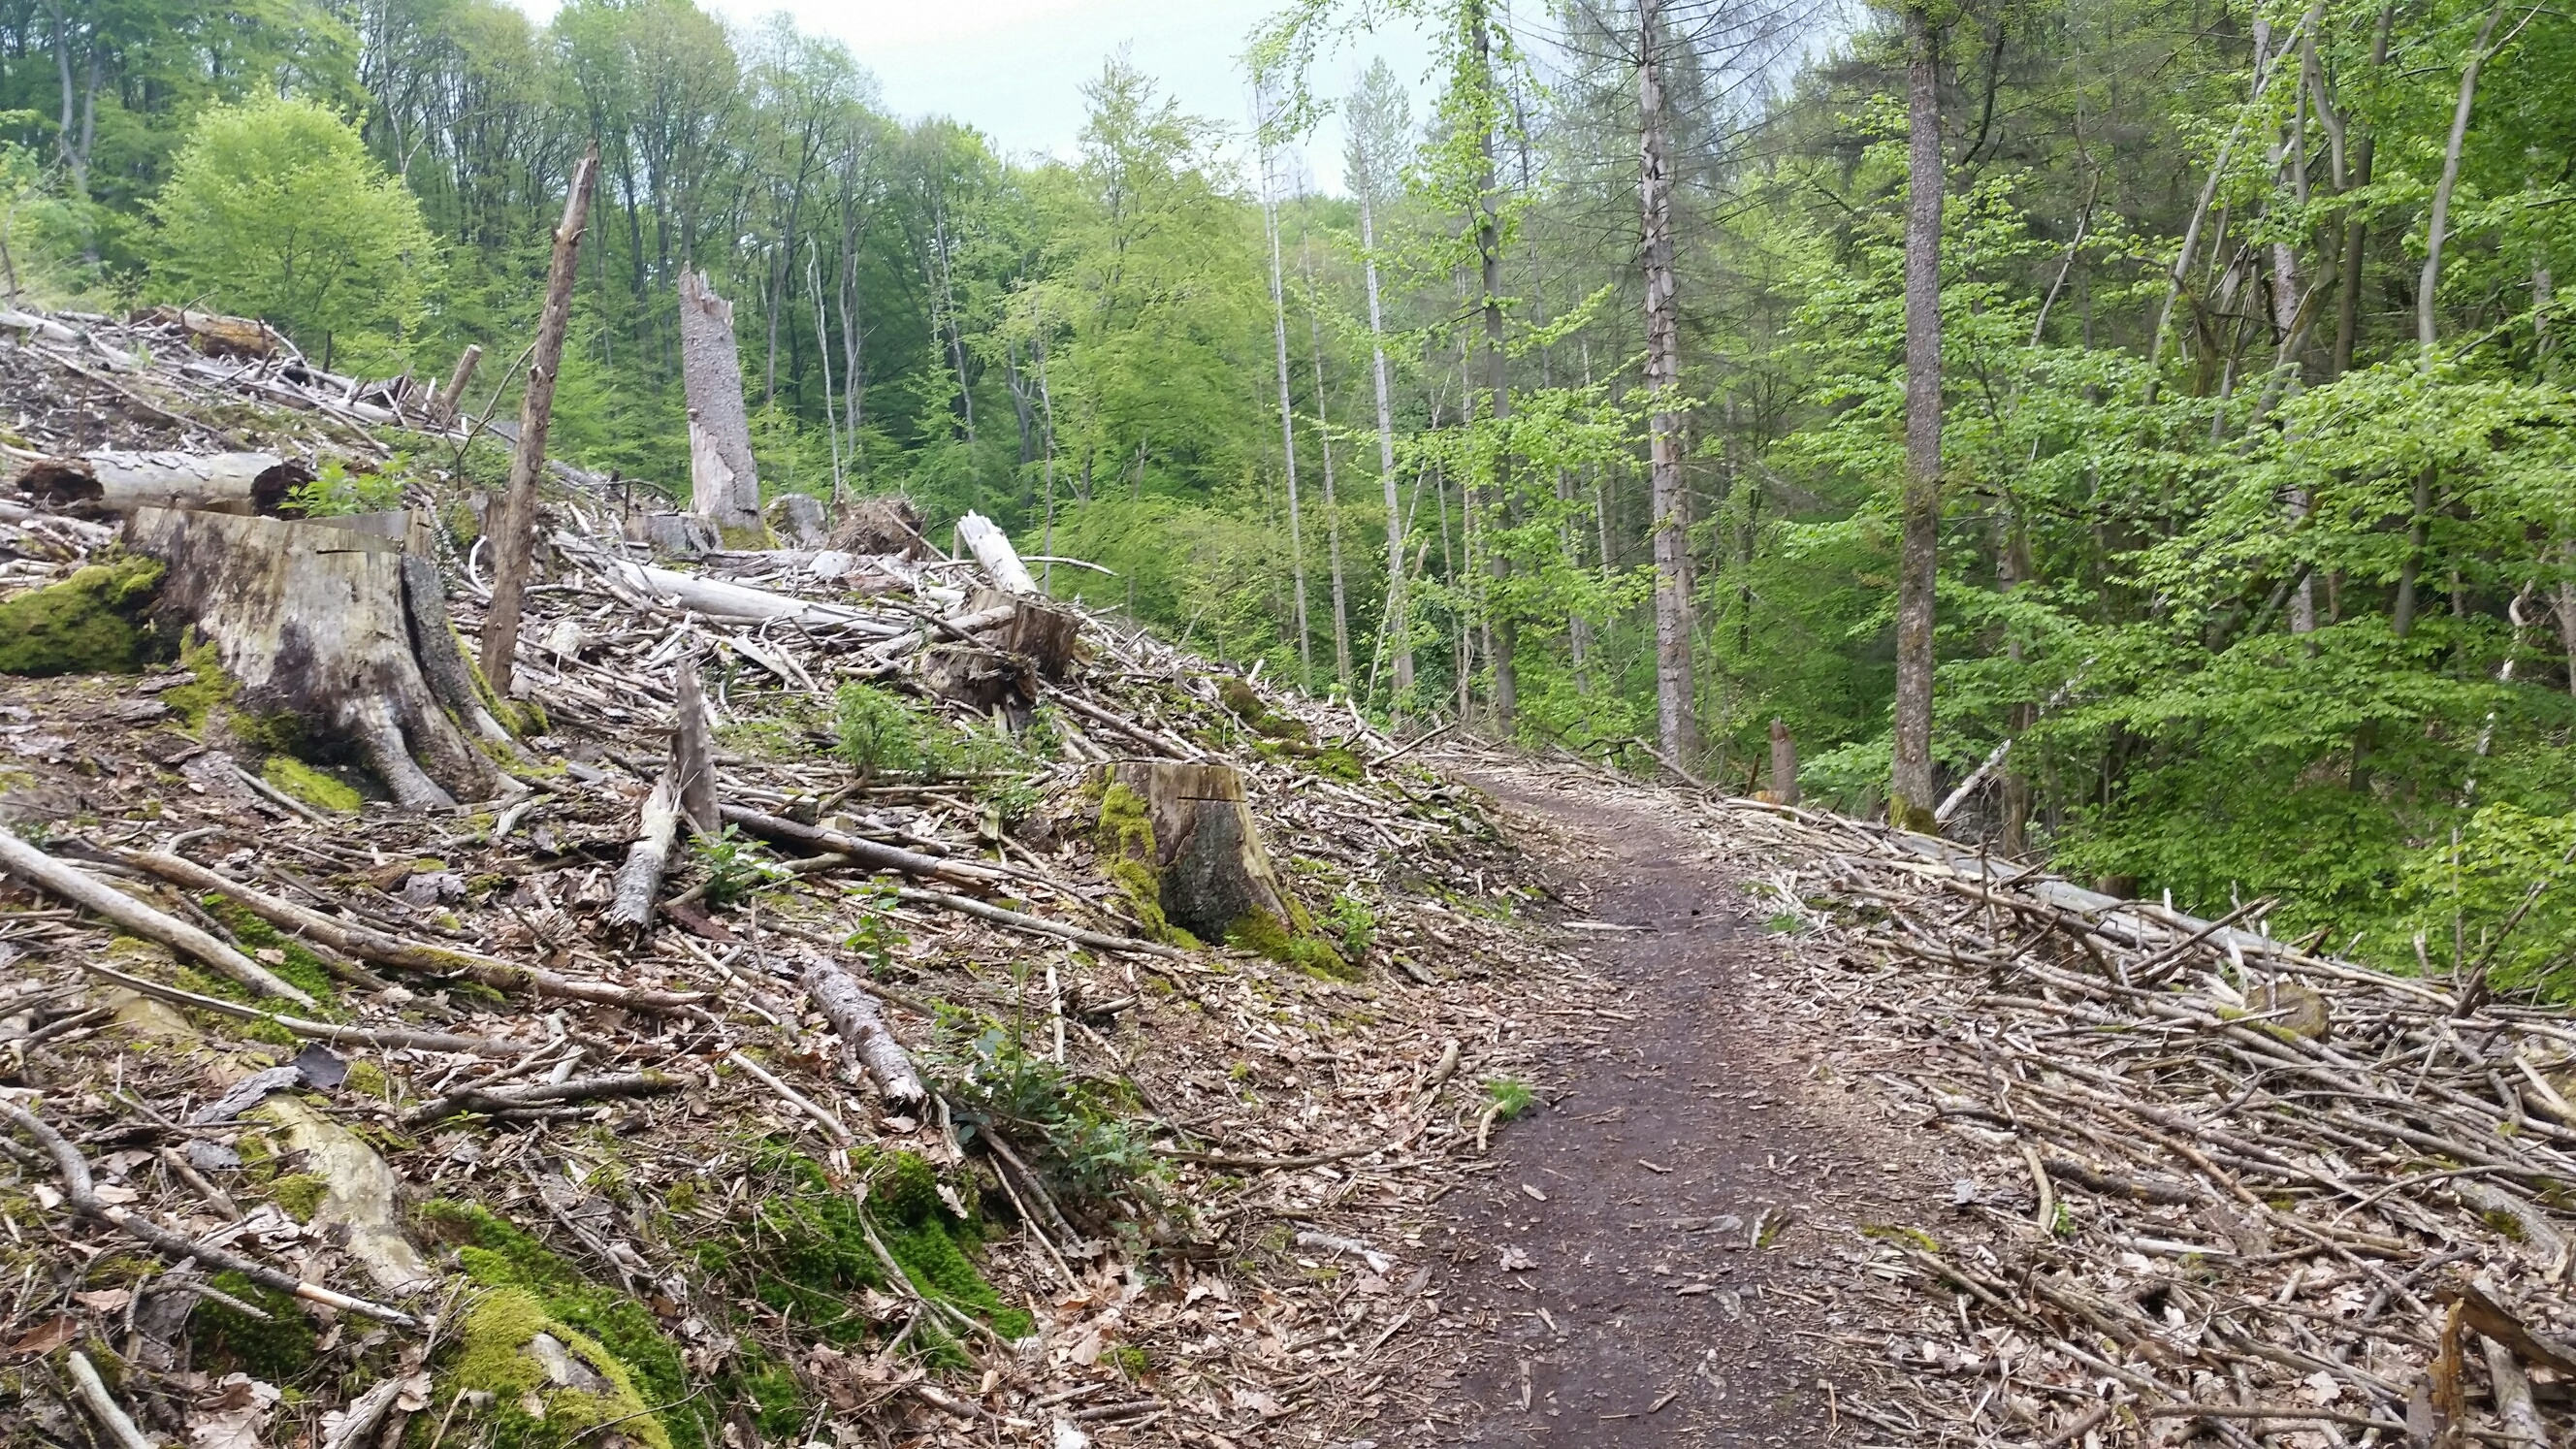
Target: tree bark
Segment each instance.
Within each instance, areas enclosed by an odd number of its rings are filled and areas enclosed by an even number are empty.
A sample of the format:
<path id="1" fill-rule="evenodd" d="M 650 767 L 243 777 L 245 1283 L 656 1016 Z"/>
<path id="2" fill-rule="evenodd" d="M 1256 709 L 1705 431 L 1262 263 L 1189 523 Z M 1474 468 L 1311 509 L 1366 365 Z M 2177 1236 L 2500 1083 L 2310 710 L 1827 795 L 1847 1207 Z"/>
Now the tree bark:
<path id="1" fill-rule="evenodd" d="M 1475 233 L 1480 262 L 1481 305 L 1491 417 L 1499 424 L 1509 420 L 1511 409 L 1502 303 L 1501 256 L 1502 243 L 1495 163 L 1495 125 L 1500 108 L 1491 100 L 1496 90 L 1491 61 L 1491 29 L 1485 0 L 1469 0 L 1471 33 L 1478 79 L 1484 90 L 1479 140 L 1481 165 Z M 1491 702 L 1497 724 L 1507 735 L 1512 728 L 1517 706 L 1517 617 L 1504 600 L 1504 586 L 1513 569 L 1507 549 L 1487 547 L 1486 566 L 1495 588 L 1486 601 L 1489 658 L 1493 677 Z M 1487 505 L 1489 525 L 1510 526 L 1512 511 L 1508 452 L 1498 452 Z"/>
<path id="2" fill-rule="evenodd" d="M 1770 788 L 1764 796 L 1775 804 L 1796 805 L 1800 798 L 1796 750 L 1791 732 L 1783 720 L 1774 717 L 1769 727 L 1770 745 Z"/>
<path id="3" fill-rule="evenodd" d="M 712 519 L 728 547 L 757 547 L 762 532 L 757 472 L 753 456 L 731 304 L 714 292 L 705 273 L 683 273 L 680 284 L 681 360 L 688 413 L 693 510 Z"/>
<path id="4" fill-rule="evenodd" d="M 958 538 L 997 588 L 1008 595 L 1034 596 L 1042 592 L 1000 527 L 980 514 L 970 511 L 958 520 L 955 527 Z"/>
<path id="5" fill-rule="evenodd" d="M 537 520 L 537 494 L 577 269 L 579 241 L 587 219 L 600 151 L 593 140 L 570 182 L 563 220 L 554 236 L 547 295 L 531 360 L 507 487 L 492 522 L 494 589 L 482 633 L 481 663 L 486 680 L 496 699 L 508 700 L 514 679 L 516 645 Z"/>
<path id="6" fill-rule="evenodd" d="M 457 416 L 467 388 L 479 366 L 483 350 L 479 344 L 471 344 L 460 354 L 449 379 L 436 396 L 434 403 L 434 418 L 442 424 L 452 422 Z"/>
<path id="7" fill-rule="evenodd" d="M 1345 696 L 1351 691 L 1352 660 L 1342 542 L 1333 453 L 1326 407 L 1326 384 L 1321 343 L 1319 310 L 1311 249 L 1309 245 L 1303 257 L 1310 325 L 1310 359 L 1314 380 L 1318 446 L 1321 454 L 1323 499 L 1325 505 L 1334 646 L 1338 681 Z"/>
<path id="8" fill-rule="evenodd" d="M 817 955 L 807 957 L 803 977 L 807 991 L 872 1083 L 888 1101 L 907 1107 L 923 1103 L 928 1096 L 913 1064 L 887 1026 L 879 1000 L 856 977 L 827 959 Z"/>
<path id="9" fill-rule="evenodd" d="M 1942 365 L 1939 259 L 1945 182 L 1938 85 L 1939 41 L 1930 18 L 1920 3 L 1908 6 L 1904 19 L 1909 58 L 1909 204 L 1905 235 L 1906 388 L 1905 405 L 1906 470 L 1902 493 L 1890 819 L 1903 829 L 1934 830 L 1935 780 L 1931 753 L 1937 538 L 1941 505 Z"/>
<path id="10" fill-rule="evenodd" d="M 1645 384 L 1653 399 L 1649 454 L 1659 736 L 1666 754 L 1687 769 L 1694 765 L 1700 752 L 1692 649 L 1693 607 L 1687 536 L 1687 497 L 1681 473 L 1680 350 L 1672 207 L 1673 159 L 1664 87 L 1662 0 L 1640 0 L 1641 201 L 1647 346 Z"/>
<path id="11" fill-rule="evenodd" d="M 2348 214 L 2344 226 L 2337 304 L 2337 326 L 2330 375 L 2339 376 L 2349 370 L 2357 341 L 2364 256 L 2368 240 L 2368 220 L 2357 213 Z M 2349 189 L 2365 188 L 2371 183 L 2375 154 L 2375 134 L 2365 130 L 2353 148 L 2353 162 Z M 2374 32 L 2371 61 L 2375 68 L 2386 64 L 2395 6 L 2391 4 L 2382 8 Z"/>
<path id="12" fill-rule="evenodd" d="M 1285 318 L 1280 234 L 1270 153 L 1266 147 L 1261 154 L 1263 211 L 1269 246 L 1270 290 L 1273 307 L 1277 380 L 1283 441 L 1283 462 L 1293 586 L 1293 619 L 1303 683 L 1311 683 L 1313 664 L 1294 437 L 1290 365 Z"/>
<path id="13" fill-rule="evenodd" d="M 1387 589 L 1385 607 L 1394 654 L 1393 688 L 1398 716 L 1414 685 L 1415 663 L 1409 628 L 1404 551 L 1405 538 L 1396 471 L 1388 358 L 1384 346 L 1384 329 L 1370 187 L 1361 187 L 1359 197 L 1377 412 L 1383 498 L 1387 516 Z"/>
<path id="14" fill-rule="evenodd" d="M 15 481 L 20 491 L 55 506 L 90 515 L 128 515 L 147 507 L 238 514 L 275 513 L 291 489 L 314 478 L 301 462 L 262 452 L 199 454 L 176 451 L 145 452 L 97 450 L 74 457 L 39 459 L 28 466 Z"/>
<path id="15" fill-rule="evenodd" d="M 2496 0 L 2483 21 L 2463 70 L 2445 150 L 2442 170 L 2431 202 L 2428 220 L 2427 254 L 2419 278 L 2416 301 L 2418 346 L 2428 351 L 2437 344 L 2436 301 L 2441 272 L 2451 198 L 2457 181 L 2467 127 L 2471 118 L 2479 74 L 2488 53 L 2488 43 L 2505 10 L 2506 0 Z"/>
<path id="16" fill-rule="evenodd" d="M 1169 922 L 1210 943 L 1244 938 L 1247 927 L 1290 934 L 1302 932 L 1308 924 L 1267 857 L 1245 798 L 1241 775 L 1232 766 L 1139 759 L 1095 766 L 1093 784 L 1103 801 L 1100 833 L 1102 853 L 1150 873 L 1156 899 L 1135 904 L 1156 909 Z"/>

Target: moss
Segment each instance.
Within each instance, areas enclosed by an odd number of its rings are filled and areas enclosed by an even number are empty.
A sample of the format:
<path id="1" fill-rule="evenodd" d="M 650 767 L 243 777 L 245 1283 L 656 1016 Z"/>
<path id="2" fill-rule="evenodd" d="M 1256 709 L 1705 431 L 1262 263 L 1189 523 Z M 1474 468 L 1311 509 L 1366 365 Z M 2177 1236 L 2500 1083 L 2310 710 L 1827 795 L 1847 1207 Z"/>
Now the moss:
<path id="1" fill-rule="evenodd" d="M 331 1187 L 327 1178 L 314 1173 L 297 1173 L 278 1178 L 269 1185 L 268 1192 L 271 1201 L 299 1222 L 309 1222 Z"/>
<path id="2" fill-rule="evenodd" d="M 1330 944 L 1310 935 L 1311 926 L 1298 906 L 1292 902 L 1289 907 L 1293 920 L 1285 923 L 1267 911 L 1256 909 L 1237 919 L 1227 932 L 1227 944 L 1311 972 L 1340 979 L 1353 979 L 1355 971 Z"/>
<path id="3" fill-rule="evenodd" d="M 237 1272 L 218 1273 L 209 1281 L 218 1291 L 256 1307 L 270 1316 L 264 1321 L 211 1298 L 201 1298 L 189 1316 L 188 1329 L 193 1367 L 217 1376 L 235 1370 L 272 1383 L 290 1383 L 309 1370 L 316 1356 L 316 1332 L 296 1298 L 256 1284 Z"/>
<path id="4" fill-rule="evenodd" d="M 378 1100 L 390 1100 L 392 1089 L 391 1082 L 382 1068 L 373 1063 L 361 1060 L 355 1060 L 348 1063 L 345 1085 L 351 1093 Z"/>
<path id="5" fill-rule="evenodd" d="M 722 547 L 727 550 L 766 550 L 776 547 L 775 539 L 764 523 L 749 526 L 733 527 L 719 527 L 718 532 Z"/>
<path id="6" fill-rule="evenodd" d="M 1356 783 L 1364 779 L 1365 771 L 1363 764 L 1355 754 L 1346 748 L 1336 746 L 1325 749 L 1312 758 L 1313 766 L 1323 774 L 1348 782 Z"/>
<path id="7" fill-rule="evenodd" d="M 250 952 L 274 952 L 277 959 L 261 958 L 275 974 L 307 992 L 322 1007 L 337 1004 L 337 985 L 321 959 L 296 938 L 285 935 L 229 897 L 209 892 L 198 900 Z"/>
<path id="8" fill-rule="evenodd" d="M 652 1405 L 676 1404 L 688 1394 L 686 1369 L 679 1351 L 646 1306 L 616 1290 L 592 1283 L 530 1236 L 477 1204 L 438 1198 L 422 1205 L 414 1217 L 426 1239 L 457 1245 L 458 1258 L 470 1278 L 487 1288 L 526 1296 L 555 1328 L 533 1329 L 515 1341 L 523 1345 L 535 1331 L 546 1331 L 570 1345 L 577 1336 L 617 1366 L 614 1373 L 588 1351 L 581 1356 Z M 680 1449 L 700 1449 L 700 1434 L 694 1421 L 676 1415 L 667 1422 L 652 1421 L 657 1441 Z M 632 1428 L 621 1426 L 630 1439 L 653 1438 Z M 548 1425 L 559 1416 L 549 1410 Z"/>
<path id="9" fill-rule="evenodd" d="M 1106 875 L 1119 892 L 1150 939 L 1194 949 L 1201 943 L 1187 931 L 1169 922 L 1161 904 L 1160 880 L 1154 864 L 1159 850 L 1148 804 L 1143 796 L 1111 778 L 1098 791 L 1098 814 L 1094 843 Z"/>
<path id="10" fill-rule="evenodd" d="M 299 801 L 322 810 L 343 813 L 356 813 L 362 808 L 362 798 L 354 788 L 332 775 L 287 754 L 271 754 L 262 765 L 261 776 L 267 783 Z"/>
<path id="11" fill-rule="evenodd" d="M 1311 738 L 1309 728 L 1302 722 L 1273 712 L 1254 689 L 1243 679 L 1224 675 L 1217 680 L 1219 697 L 1226 707 L 1257 733 L 1269 739 L 1305 742 Z"/>
<path id="12" fill-rule="evenodd" d="M 215 644 L 197 639 L 193 626 L 183 633 L 179 651 L 179 662 L 193 677 L 190 682 L 172 686 L 159 696 L 189 732 L 202 732 L 216 708 L 227 705 L 239 694 L 240 683 L 224 670 Z"/>
<path id="13" fill-rule="evenodd" d="M 85 566 L 60 582 L 0 602 L 0 673 L 34 676 L 136 672 L 153 653 L 154 631 L 141 618 L 164 574 L 161 562 L 137 554 Z"/>
<path id="14" fill-rule="evenodd" d="M 460 654 L 463 659 L 477 697 L 494 719 L 517 738 L 524 738 L 549 733 L 550 723 L 541 705 L 533 699 L 522 702 L 502 700 L 491 686 L 479 663 L 478 650 L 467 645 L 461 635 L 456 635 Z"/>
<path id="15" fill-rule="evenodd" d="M 486 1442 L 498 1449 L 556 1449 L 597 1440 L 593 1431 L 614 1425 L 619 1435 L 653 1449 L 675 1449 L 673 1438 L 625 1363 L 600 1342 L 560 1319 L 537 1293 L 521 1288 L 501 1288 L 483 1294 L 466 1317 L 452 1374 L 460 1389 L 489 1393 Z M 596 1390 L 551 1384 L 546 1370 L 529 1348 L 540 1334 L 550 1337 L 605 1382 Z M 660 1404 L 677 1402 L 676 1394 Z"/>
<path id="16" fill-rule="evenodd" d="M 888 1227 L 881 1235 L 890 1254 L 920 1293 L 938 1297 L 986 1322 L 1004 1339 L 1024 1338 L 1034 1331 L 1034 1321 L 1026 1310 L 1006 1307 L 992 1287 L 977 1272 L 960 1245 L 959 1236 L 936 1217 L 910 1228 Z"/>

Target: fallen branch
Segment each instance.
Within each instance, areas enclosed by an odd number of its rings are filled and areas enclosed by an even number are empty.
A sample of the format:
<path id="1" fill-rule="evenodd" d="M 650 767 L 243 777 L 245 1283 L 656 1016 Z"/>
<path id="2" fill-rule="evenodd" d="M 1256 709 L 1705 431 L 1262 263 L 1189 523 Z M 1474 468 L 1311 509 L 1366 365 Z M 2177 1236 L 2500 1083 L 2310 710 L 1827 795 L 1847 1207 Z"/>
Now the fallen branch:
<path id="1" fill-rule="evenodd" d="M 924 1102 L 927 1094 L 912 1062 L 886 1024 L 877 998 L 846 971 L 818 954 L 807 959 L 803 979 L 808 992 L 879 1091 L 890 1101 L 910 1107 Z"/>
<path id="2" fill-rule="evenodd" d="M 306 1039 L 338 1043 L 403 1047 L 491 1056 L 515 1056 L 543 1049 L 545 1045 L 400 1028 L 373 1028 L 314 1021 L 260 1010 L 235 1002 L 190 992 L 84 959 L 79 963 L 84 969 L 153 998 L 242 1020 L 265 1021 Z"/>
<path id="3" fill-rule="evenodd" d="M 159 1441 L 143 1433 L 112 1396 L 90 1360 L 81 1351 L 73 1350 L 67 1356 L 67 1368 L 79 1397 L 119 1449 L 160 1449 Z"/>
<path id="4" fill-rule="evenodd" d="M 898 887 L 897 898 L 905 902 L 936 906 L 1016 929 L 1051 936 L 1100 949 L 1179 960 L 1188 954 L 1177 948 L 1136 938 L 1120 937 L 1052 921 L 946 892 L 909 887 Z"/>
<path id="5" fill-rule="evenodd" d="M 311 1008 L 317 1005 L 312 997 L 206 932 L 153 909 L 43 851 L 9 831 L 0 828 L 0 869 L 92 912 L 129 933 L 190 955 L 252 990 Z"/>
<path id="6" fill-rule="evenodd" d="M 422 1320 L 405 1312 L 310 1283 L 219 1247 L 198 1243 L 120 1206 L 103 1202 L 96 1195 L 92 1172 L 78 1149 L 42 1119 L 12 1103 L 0 1102 L 0 1115 L 31 1137 L 51 1156 L 64 1185 L 65 1201 L 78 1213 L 116 1226 L 175 1260 L 195 1260 L 221 1271 L 233 1271 L 265 1287 L 340 1311 L 353 1313 L 408 1330 L 423 1328 Z"/>
<path id="7" fill-rule="evenodd" d="M 1005 883 L 1015 878 L 1002 870 L 966 862 L 948 860 L 732 805 L 722 806 L 722 819 L 762 838 L 796 845 L 814 852 L 839 854 L 872 868 L 893 870 L 907 875 L 971 886 L 990 886 Z"/>
<path id="8" fill-rule="evenodd" d="M 416 1126 L 469 1112 L 491 1113 L 619 1098 L 668 1095 L 689 1084 L 683 1079 L 660 1073 L 646 1072 L 571 1079 L 558 1083 L 542 1083 L 521 1087 L 483 1089 L 470 1086 L 451 1091 L 404 1114 L 400 1120 L 407 1126 Z"/>

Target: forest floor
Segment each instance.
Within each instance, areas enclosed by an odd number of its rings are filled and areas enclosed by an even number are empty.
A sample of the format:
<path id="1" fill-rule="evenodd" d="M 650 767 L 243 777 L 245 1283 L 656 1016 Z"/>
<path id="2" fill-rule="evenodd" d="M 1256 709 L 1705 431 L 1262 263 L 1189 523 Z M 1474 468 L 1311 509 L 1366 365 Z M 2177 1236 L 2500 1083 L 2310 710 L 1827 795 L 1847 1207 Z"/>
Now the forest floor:
<path id="1" fill-rule="evenodd" d="M 1459 773 L 1498 799 L 1516 843 L 1546 863 L 1587 944 L 1572 948 L 1598 980 L 1600 999 L 1567 1014 L 1547 1053 L 1559 1075 L 1537 1084 L 1541 1107 L 1496 1133 L 1490 1167 L 1433 1207 L 1420 1238 L 1439 1263 L 1438 1317 L 1372 1413 L 1377 1444 L 1501 1446 L 1815 1443 L 1868 1429 L 1846 1409 L 1858 1351 L 1881 1347 L 1892 1316 L 1850 1302 L 1869 1254 L 1862 1233 L 1869 1223 L 1945 1220 L 1957 1171 L 1933 1143 L 1902 1135 L 1836 1078 L 1834 1015 L 1792 987 L 1794 940 L 1766 929 L 1767 910 L 1748 887 L 1752 858 L 1695 834 L 1657 791 L 1608 787 L 1595 775 L 1487 763 Z"/>

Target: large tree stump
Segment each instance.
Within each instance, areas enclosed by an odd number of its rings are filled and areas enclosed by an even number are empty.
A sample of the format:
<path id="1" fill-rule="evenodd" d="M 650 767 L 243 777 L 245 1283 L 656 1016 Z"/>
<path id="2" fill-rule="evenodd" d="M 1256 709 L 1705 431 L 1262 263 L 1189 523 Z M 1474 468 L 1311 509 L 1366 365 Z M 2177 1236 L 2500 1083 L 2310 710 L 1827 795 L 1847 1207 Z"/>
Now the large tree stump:
<path id="1" fill-rule="evenodd" d="M 1264 850 L 1237 771 L 1232 766 L 1130 759 L 1095 766 L 1089 784 L 1099 803 L 1097 844 L 1105 867 L 1149 929 L 1176 927 L 1204 941 L 1225 941 L 1285 957 L 1290 939 L 1307 933 L 1312 922 L 1281 882 Z"/>
<path id="2" fill-rule="evenodd" d="M 455 647 L 451 633 L 414 642 L 413 613 L 405 599 L 401 517 L 297 521 L 148 508 L 136 513 L 127 528 L 127 545 L 169 565 L 154 614 L 174 630 L 191 625 L 213 645 L 224 668 L 241 685 L 237 708 L 292 713 L 314 742 L 347 749 L 373 770 L 398 803 L 412 807 L 452 806 L 458 799 L 490 799 L 504 792 L 503 777 L 442 708 L 415 648 Z"/>
<path id="3" fill-rule="evenodd" d="M 713 521 L 729 547 L 758 547 L 764 541 L 757 474 L 752 452 L 731 304 L 715 293 L 706 274 L 693 272 L 681 276 L 679 320 L 692 478 L 692 510 Z"/>

